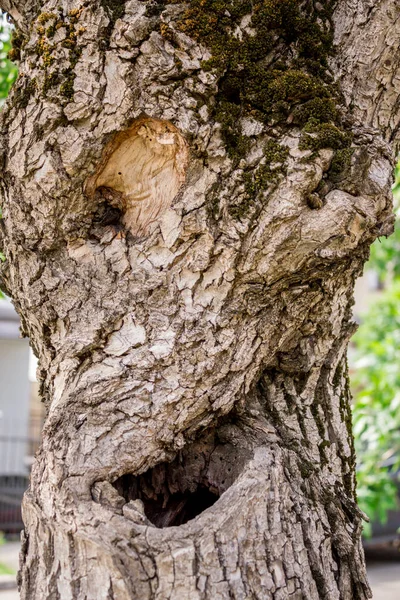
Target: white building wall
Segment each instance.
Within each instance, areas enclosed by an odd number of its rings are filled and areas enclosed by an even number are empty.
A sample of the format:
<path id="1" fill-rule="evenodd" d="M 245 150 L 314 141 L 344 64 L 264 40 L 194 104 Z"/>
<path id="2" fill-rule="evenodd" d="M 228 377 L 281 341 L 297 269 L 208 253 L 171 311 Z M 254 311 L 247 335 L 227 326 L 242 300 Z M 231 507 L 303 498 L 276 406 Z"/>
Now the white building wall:
<path id="1" fill-rule="evenodd" d="M 19 338 L 18 324 L 18 318 L 11 305 L 5 306 L 3 299 L 0 303 L 0 475 L 11 474 L 24 474 L 28 472 L 26 460 L 28 441 L 29 407 L 30 386 L 29 379 L 29 344 L 27 340 Z"/>

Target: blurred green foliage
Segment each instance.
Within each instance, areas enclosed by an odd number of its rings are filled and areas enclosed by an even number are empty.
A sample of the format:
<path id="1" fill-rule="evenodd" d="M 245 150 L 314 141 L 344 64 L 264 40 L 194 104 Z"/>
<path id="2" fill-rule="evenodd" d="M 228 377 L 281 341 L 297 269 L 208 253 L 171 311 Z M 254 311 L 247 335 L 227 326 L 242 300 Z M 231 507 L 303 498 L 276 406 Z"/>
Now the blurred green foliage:
<path id="1" fill-rule="evenodd" d="M 397 492 L 394 473 L 400 468 L 400 372 L 399 368 L 400 342 L 400 280 L 396 280 L 371 307 L 366 315 L 354 339 L 357 350 L 353 383 L 356 392 L 353 415 L 355 443 L 358 459 L 358 496 L 361 509 L 373 520 L 385 522 L 388 510 L 397 508 Z"/>
<path id="2" fill-rule="evenodd" d="M 10 88 L 16 79 L 18 71 L 16 66 L 6 57 L 11 47 L 10 41 L 12 28 L 7 21 L 5 15 L 0 15 L 0 106 L 4 101 L 8 94 Z"/>
<path id="3" fill-rule="evenodd" d="M 0 563 L 0 575 L 15 575 L 14 571 L 11 568 L 6 565 L 2 563 Z"/>
<path id="4" fill-rule="evenodd" d="M 358 483 L 358 498 L 361 509 L 374 521 L 386 522 L 388 510 L 399 508 L 397 486 L 399 478 L 396 473 L 400 468 L 400 225 L 400 163 L 396 170 L 396 179 L 394 188 L 395 204 L 397 212 L 395 232 L 390 238 L 376 241 L 371 249 L 371 259 L 365 268 L 374 270 L 385 287 L 384 291 L 363 316 L 361 325 L 353 340 L 356 347 L 356 354 L 354 364 L 355 372 L 352 378 L 355 400 L 353 411 L 354 434 L 358 461 L 357 477 Z M 371 534 L 371 526 L 367 525 L 364 532 L 367 536 Z"/>

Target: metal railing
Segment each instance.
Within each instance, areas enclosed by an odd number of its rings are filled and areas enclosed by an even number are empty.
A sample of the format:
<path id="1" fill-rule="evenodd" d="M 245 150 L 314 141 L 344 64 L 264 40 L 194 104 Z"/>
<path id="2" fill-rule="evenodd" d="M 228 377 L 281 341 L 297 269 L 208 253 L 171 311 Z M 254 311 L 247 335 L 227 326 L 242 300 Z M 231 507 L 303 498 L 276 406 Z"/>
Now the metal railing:
<path id="1" fill-rule="evenodd" d="M 18 532 L 22 529 L 23 525 L 21 514 L 21 503 L 23 495 L 29 484 L 29 475 L 33 457 L 39 445 L 40 440 L 36 438 L 23 437 L 4 434 L 0 436 L 0 531 L 7 533 L 14 533 Z"/>

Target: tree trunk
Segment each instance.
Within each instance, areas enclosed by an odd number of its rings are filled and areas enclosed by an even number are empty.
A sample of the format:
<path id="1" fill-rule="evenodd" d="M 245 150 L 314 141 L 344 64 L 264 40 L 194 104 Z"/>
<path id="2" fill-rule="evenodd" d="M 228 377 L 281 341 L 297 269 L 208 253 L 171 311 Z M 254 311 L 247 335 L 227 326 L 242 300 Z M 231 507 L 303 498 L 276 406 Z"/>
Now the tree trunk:
<path id="1" fill-rule="evenodd" d="M 265 0 L 255 4 L 241 0 L 194 0 L 185 4 L 154 0 L 42 1 L 0 0 L 18 24 L 12 58 L 20 60 L 20 76 L 1 115 L 2 247 L 6 257 L 1 270 L 2 285 L 13 300 L 39 361 L 41 392 L 48 408 L 42 443 L 23 504 L 24 528 L 19 588 L 23 600 L 100 600 L 293 599 L 358 600 L 370 598 L 361 543 L 362 515 L 357 507 L 346 348 L 354 327 L 351 316 L 354 280 L 360 275 L 372 240 L 391 231 L 392 148 L 398 129 L 400 11 L 395 0 L 349 0 L 329 1 Z"/>

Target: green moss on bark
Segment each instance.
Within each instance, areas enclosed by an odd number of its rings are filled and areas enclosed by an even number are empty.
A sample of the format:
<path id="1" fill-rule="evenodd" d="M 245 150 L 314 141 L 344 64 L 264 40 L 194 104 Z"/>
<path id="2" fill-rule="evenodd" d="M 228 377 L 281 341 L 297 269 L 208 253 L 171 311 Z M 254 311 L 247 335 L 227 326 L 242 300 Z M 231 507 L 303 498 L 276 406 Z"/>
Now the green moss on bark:
<path id="1" fill-rule="evenodd" d="M 244 112 L 255 110 L 267 120 L 275 113 L 282 121 L 298 103 L 316 99 L 331 100 L 328 111 L 323 110 L 321 103 L 311 106 L 314 118 L 320 113 L 324 113 L 323 118 L 336 118 L 334 94 L 327 65 L 333 44 L 332 27 L 330 19 L 333 2 L 326 1 L 319 4 L 324 7 L 318 12 L 311 1 L 300 3 L 296 0 L 261 0 L 256 4 L 240 0 L 192 0 L 179 23 L 180 29 L 209 48 L 213 57 L 202 66 L 215 70 L 224 75 L 218 100 L 226 100 L 241 106 Z M 247 27 L 243 20 L 244 16 L 247 20 Z"/>
<path id="2" fill-rule="evenodd" d="M 332 123 L 320 123 L 317 119 L 313 119 L 308 122 L 303 131 L 303 136 L 300 144 L 300 148 L 305 150 L 308 149 L 315 152 L 323 148 L 330 148 L 336 150 L 342 150 L 350 146 L 352 140 L 351 136 Z"/>
<path id="3" fill-rule="evenodd" d="M 61 9 L 57 13 L 41 13 L 36 20 L 36 31 L 39 36 L 35 49 L 38 56 L 42 59 L 41 64 L 41 68 L 44 72 L 43 82 L 41 89 L 43 95 L 47 96 L 51 89 L 59 86 L 59 94 L 69 101 L 73 99 L 74 91 L 75 67 L 82 53 L 82 49 L 79 45 L 79 35 L 84 32 L 84 28 L 77 26 L 82 13 L 82 8 L 71 9 L 68 14 L 64 14 Z M 60 28 L 65 29 L 65 39 L 61 42 L 61 46 L 68 50 L 69 65 L 60 70 L 55 59 L 54 53 L 56 46 L 52 43 L 52 39 Z"/>
<path id="4" fill-rule="evenodd" d="M 118 18 L 122 18 L 125 13 L 125 0 L 100 0 L 100 3 L 110 18 L 112 26 L 113 26 Z"/>
<path id="5" fill-rule="evenodd" d="M 351 139 L 347 134 L 340 117 L 341 98 L 328 67 L 329 58 L 333 53 L 333 38 L 332 13 L 336 0 L 326 0 L 319 2 L 291 0 L 260 0 L 256 3 L 245 0 L 192 0 L 180 18 L 177 28 L 210 49 L 211 58 L 203 63 L 203 68 L 214 72 L 220 76 L 219 88 L 211 114 L 222 126 L 222 133 L 229 156 L 238 163 L 248 152 L 251 141 L 242 134 L 241 121 L 244 117 L 256 118 L 268 127 L 280 128 L 283 134 L 292 127 L 302 128 L 302 147 L 316 152 L 323 148 L 331 148 L 340 154 L 333 162 L 335 171 L 346 167 Z M 269 171 L 263 166 L 258 169 L 260 186 L 255 181 L 247 182 L 247 191 L 258 194 L 262 185 L 269 183 Z"/>
<path id="6" fill-rule="evenodd" d="M 13 102 L 16 107 L 20 109 L 25 109 L 28 105 L 30 99 L 35 93 L 37 88 L 37 84 L 35 78 L 31 79 L 23 76 L 17 79 L 16 85 L 14 87 Z"/>
<path id="7" fill-rule="evenodd" d="M 332 161 L 330 171 L 330 175 L 336 176 L 340 174 L 349 169 L 351 163 L 351 159 L 354 151 L 351 147 L 345 147 L 345 148 L 338 150 L 335 154 Z"/>
<path id="8" fill-rule="evenodd" d="M 21 58 L 21 54 L 26 44 L 26 38 L 22 32 L 17 28 L 15 28 L 12 35 L 11 42 L 11 48 L 7 55 L 8 59 L 14 62 L 18 62 Z"/>
<path id="9" fill-rule="evenodd" d="M 43 25 L 46 24 L 49 20 L 54 19 L 56 18 L 56 14 L 52 12 L 44 12 L 40 14 L 37 20 L 38 23 Z"/>
<path id="10" fill-rule="evenodd" d="M 279 176 L 285 172 L 285 165 L 288 153 L 288 148 L 282 146 L 274 140 L 269 140 L 264 148 L 264 158 L 265 162 L 261 163 L 257 169 L 250 175 L 245 176 L 246 190 L 249 195 L 253 195 L 267 188 L 269 184 L 276 181 Z"/>

